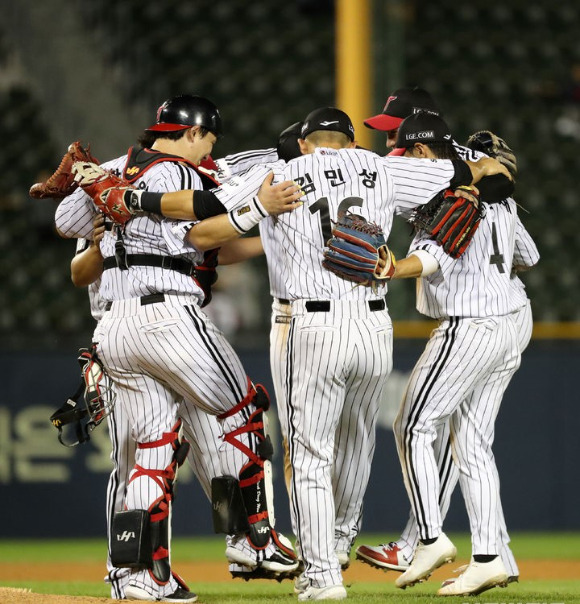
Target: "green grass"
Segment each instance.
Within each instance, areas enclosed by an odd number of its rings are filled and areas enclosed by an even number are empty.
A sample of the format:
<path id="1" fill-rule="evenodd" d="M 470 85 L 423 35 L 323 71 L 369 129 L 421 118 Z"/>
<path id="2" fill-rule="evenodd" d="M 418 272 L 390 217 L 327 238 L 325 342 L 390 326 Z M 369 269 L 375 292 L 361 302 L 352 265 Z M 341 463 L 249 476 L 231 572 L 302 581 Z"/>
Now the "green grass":
<path id="1" fill-rule="evenodd" d="M 26 562 L 32 565 L 36 563 L 78 561 L 104 563 L 105 541 L 100 539 L 84 540 L 35 540 L 0 540 L 0 562 Z M 278 604 L 282 602 L 295 603 L 296 599 L 291 581 L 279 583 L 264 581 L 245 582 L 234 580 L 225 582 L 196 582 L 192 587 L 200 596 L 200 602 L 210 604 Z M 495 589 L 475 597 L 448 598 L 443 601 L 453 604 L 465 603 L 476 604 L 480 602 L 513 604 L 536 603 L 580 603 L 580 576 L 576 579 L 564 581 L 527 581 L 511 585 L 506 589 Z M 439 585 L 434 580 L 404 591 L 396 589 L 393 583 L 395 573 L 378 573 L 379 582 L 349 582 L 348 570 L 344 576 L 349 594 L 348 601 L 352 604 L 378 604 L 382 602 L 408 604 L 423 604 L 442 601 L 435 593 Z M 519 533 L 512 536 L 512 547 L 517 559 L 580 560 L 580 533 Z M 174 538 L 173 558 L 176 563 L 209 560 L 224 561 L 224 541 L 218 537 Z M 36 593 L 109 597 L 108 586 L 99 582 L 28 582 L 2 581 L 0 585 L 29 588 Z M 470 543 L 467 535 L 450 535 L 458 547 L 459 559 L 468 559 L 470 552 Z M 357 543 L 375 544 L 387 541 L 391 538 L 383 535 L 361 535 Z"/>

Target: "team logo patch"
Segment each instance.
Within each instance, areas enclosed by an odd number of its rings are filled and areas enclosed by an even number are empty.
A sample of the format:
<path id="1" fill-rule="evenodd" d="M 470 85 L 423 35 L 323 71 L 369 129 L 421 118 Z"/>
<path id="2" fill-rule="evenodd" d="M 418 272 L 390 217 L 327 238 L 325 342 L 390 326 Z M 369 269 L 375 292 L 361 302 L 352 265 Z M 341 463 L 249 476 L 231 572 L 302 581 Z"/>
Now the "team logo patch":
<path id="1" fill-rule="evenodd" d="M 433 130 L 429 130 L 431 131 L 425 131 L 413 133 L 410 133 L 405 136 L 406 140 L 428 139 L 432 139 L 436 137 Z"/>
<path id="2" fill-rule="evenodd" d="M 383 112 L 387 112 L 386 111 L 389 105 L 389 103 L 398 98 L 397 96 L 389 96 L 384 107 Z"/>

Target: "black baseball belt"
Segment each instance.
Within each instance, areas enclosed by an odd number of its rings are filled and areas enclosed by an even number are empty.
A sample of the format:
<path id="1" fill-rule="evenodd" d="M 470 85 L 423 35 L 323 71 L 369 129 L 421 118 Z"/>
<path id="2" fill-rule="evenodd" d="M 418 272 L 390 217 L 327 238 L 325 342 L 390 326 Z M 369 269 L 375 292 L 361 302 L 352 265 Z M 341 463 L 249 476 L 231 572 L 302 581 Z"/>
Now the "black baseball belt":
<path id="1" fill-rule="evenodd" d="M 124 266 L 120 266 L 117 260 L 117 256 L 105 257 L 103 263 L 103 270 L 115 268 L 125 269 L 131 266 L 145 266 L 161 268 L 178 272 L 192 277 L 196 277 L 196 267 L 193 263 L 181 258 L 151 254 L 124 254 L 123 261 Z"/>

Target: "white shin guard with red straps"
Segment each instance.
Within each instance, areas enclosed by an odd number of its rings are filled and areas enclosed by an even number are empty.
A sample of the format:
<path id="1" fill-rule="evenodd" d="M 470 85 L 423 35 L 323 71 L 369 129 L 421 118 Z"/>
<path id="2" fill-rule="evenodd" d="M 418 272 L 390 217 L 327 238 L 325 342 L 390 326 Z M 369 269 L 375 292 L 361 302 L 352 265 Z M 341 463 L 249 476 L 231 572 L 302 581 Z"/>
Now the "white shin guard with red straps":
<path id="1" fill-rule="evenodd" d="M 170 432 L 165 432 L 160 440 L 138 444 L 135 467 L 131 475 L 127 489 L 125 507 L 129 510 L 147 510 L 149 514 L 149 526 L 151 538 L 152 562 L 149 571 L 156 584 L 165 585 L 171 578 L 170 556 L 171 510 L 178 469 L 186 458 L 190 444 L 182 438 L 182 423 L 179 419 Z"/>
<path id="2" fill-rule="evenodd" d="M 264 387 L 259 384 L 255 386 L 248 379 L 248 393 L 241 402 L 228 412 L 219 416 L 218 419 L 223 420 L 237 416 L 243 418 L 242 412 L 248 407 L 249 415 L 244 423 L 235 429 L 224 434 L 224 440 L 241 451 L 249 458 L 239 471 L 239 485 L 249 525 L 247 536 L 253 547 L 257 549 L 265 548 L 270 541 L 271 533 L 274 523 L 271 464 L 273 449 L 270 439 L 266 432 L 267 419 L 264 413 L 269 407 L 270 402 L 268 394 Z"/>

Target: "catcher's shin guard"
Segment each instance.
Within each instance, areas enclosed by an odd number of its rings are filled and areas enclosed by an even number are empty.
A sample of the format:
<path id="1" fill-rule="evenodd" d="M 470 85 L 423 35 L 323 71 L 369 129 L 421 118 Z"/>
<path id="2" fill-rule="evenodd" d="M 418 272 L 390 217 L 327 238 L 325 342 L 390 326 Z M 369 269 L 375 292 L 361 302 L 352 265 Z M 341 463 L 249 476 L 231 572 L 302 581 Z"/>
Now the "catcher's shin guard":
<path id="1" fill-rule="evenodd" d="M 131 478 L 130 482 L 140 477 L 147 476 L 153 480 L 162 490 L 162 495 L 155 500 L 148 509 L 151 552 L 151 563 L 148 567 L 153 578 L 158 584 L 166 584 L 170 579 L 171 575 L 170 560 L 171 506 L 173 501 L 178 468 L 184 463 L 189 449 L 189 443 L 182 438 L 182 423 L 179 419 L 170 432 L 165 432 L 160 440 L 146 443 L 138 443 L 138 449 L 147 449 L 170 445 L 173 449 L 173 458 L 170 464 L 163 470 L 145 468 L 136 464 L 134 473 Z"/>
<path id="2" fill-rule="evenodd" d="M 256 408 L 250 414 L 245 424 L 237 429 L 223 435 L 225 440 L 246 454 L 249 460 L 241 469 L 239 473 L 239 485 L 243 503 L 246 511 L 249 528 L 246 533 L 250 542 L 256 549 L 265 548 L 269 543 L 274 522 L 271 474 L 271 461 L 273 449 L 270 439 L 265 430 L 266 417 L 264 413 L 269 407 L 270 402 L 268 394 L 264 387 L 259 384 L 255 386 L 248 379 L 248 393 L 242 401 L 226 414 L 222 414 L 219 418 L 224 419 L 240 412 L 247 407 L 251 405 Z M 247 433 L 249 446 L 240 441 L 237 437 Z"/>

